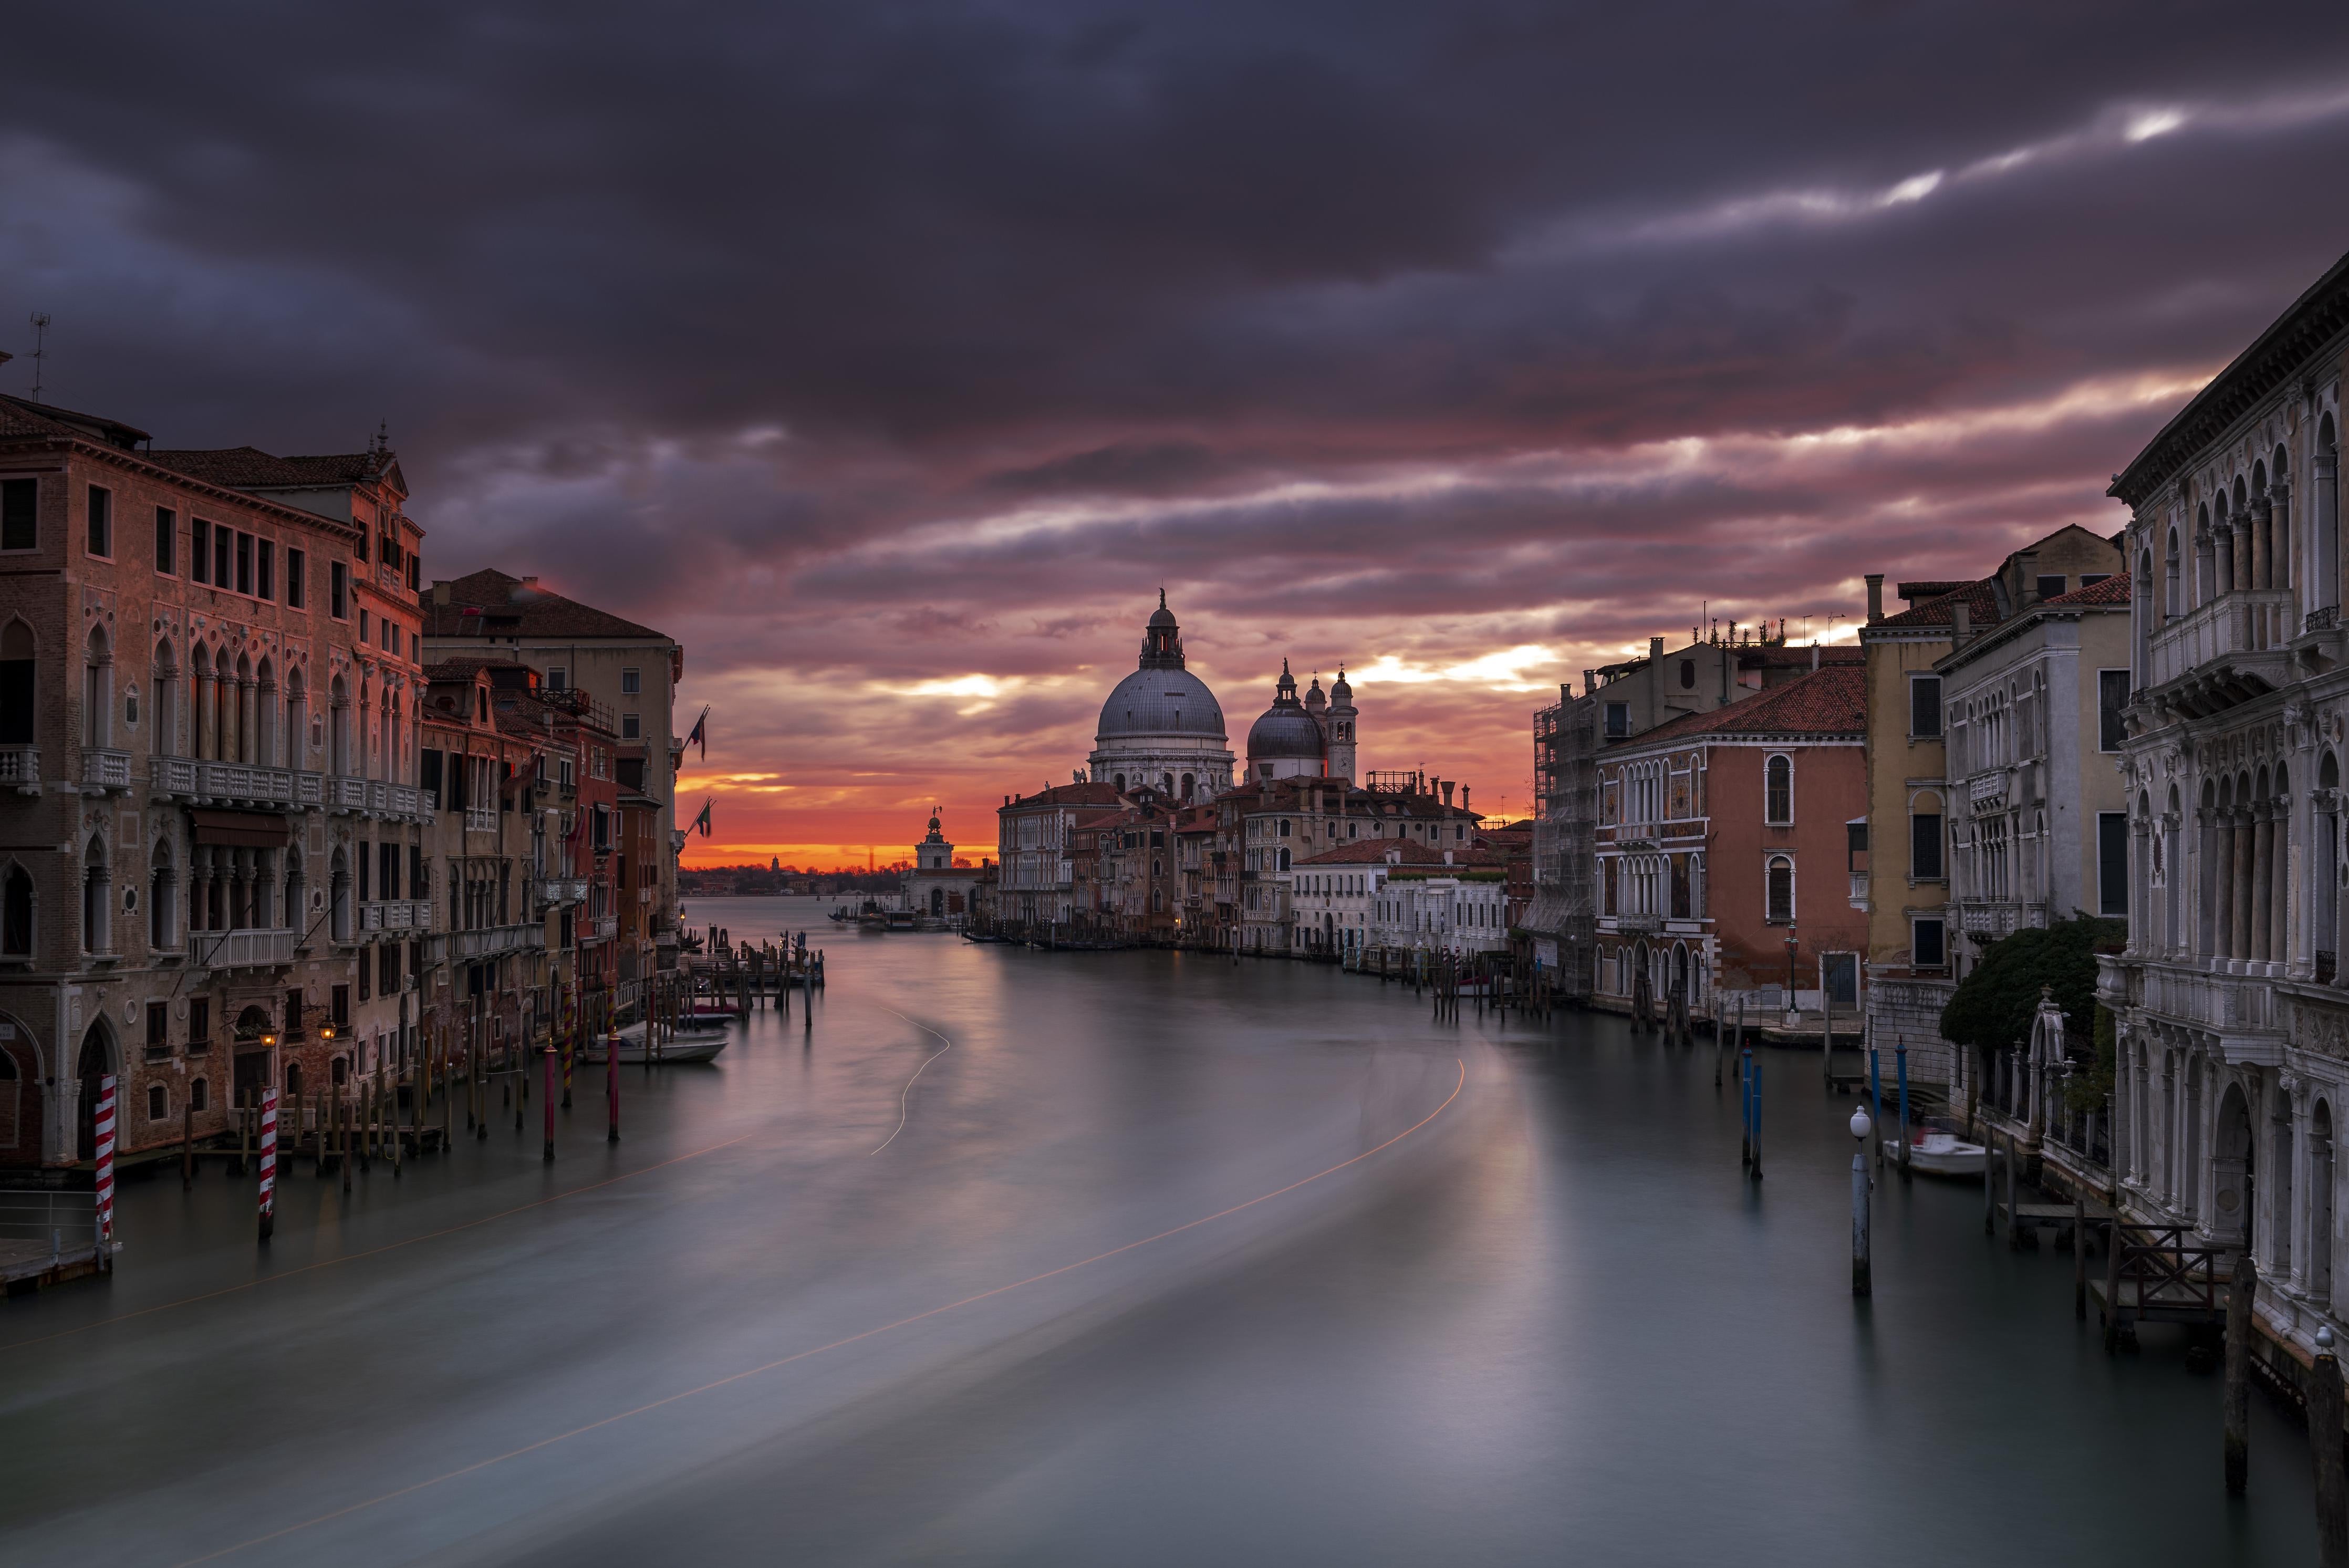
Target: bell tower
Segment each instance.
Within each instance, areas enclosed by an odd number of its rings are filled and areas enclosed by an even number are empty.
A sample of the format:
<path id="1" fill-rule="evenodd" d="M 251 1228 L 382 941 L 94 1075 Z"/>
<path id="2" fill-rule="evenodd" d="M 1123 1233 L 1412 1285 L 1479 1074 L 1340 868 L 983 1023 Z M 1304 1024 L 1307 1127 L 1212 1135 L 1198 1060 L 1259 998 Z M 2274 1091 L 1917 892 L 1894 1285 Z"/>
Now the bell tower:
<path id="1" fill-rule="evenodd" d="M 1351 781 L 1357 780 L 1357 711 L 1351 689 L 1341 668 L 1330 691 L 1330 702 L 1325 721 L 1328 737 L 1328 771 L 1330 775 Z"/>

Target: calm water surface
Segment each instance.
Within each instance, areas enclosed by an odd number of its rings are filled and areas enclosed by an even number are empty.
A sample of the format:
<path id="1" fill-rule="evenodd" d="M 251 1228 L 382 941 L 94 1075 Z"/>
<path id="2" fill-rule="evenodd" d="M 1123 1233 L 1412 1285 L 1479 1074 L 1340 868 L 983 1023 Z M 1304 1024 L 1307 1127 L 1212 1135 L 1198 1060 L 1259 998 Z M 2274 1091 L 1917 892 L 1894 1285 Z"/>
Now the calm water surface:
<path id="1" fill-rule="evenodd" d="M 810 899 L 691 900 L 741 937 L 810 928 L 832 959 L 813 1019 L 762 1012 L 712 1067 L 623 1072 L 624 1142 L 605 1143 L 600 1070 L 586 1075 L 552 1167 L 540 1162 L 540 1109 L 393 1178 L 378 1166 L 348 1196 L 295 1165 L 267 1253 L 252 1241 L 250 1181 L 129 1183 L 118 1275 L 0 1307 L 0 1551 L 6 1562 L 228 1563 L 2303 1563 L 2314 1557 L 2305 1442 L 2255 1395 L 2252 1498 L 2230 1504 L 2220 1492 L 2217 1379 L 2186 1373 L 2173 1340 L 2113 1361 L 2071 1316 L 2069 1256 L 2010 1253 L 1981 1234 L 1979 1189 L 1881 1188 L 1874 1301 L 1847 1293 L 1847 1102 L 1822 1094 L 1813 1056 L 1768 1056 L 1768 1180 L 1742 1180 L 1734 1093 L 1713 1087 L 1713 1054 L 1635 1045 L 1613 1020 L 1435 1023 L 1407 992 L 1310 967 L 1156 953 L 1053 955 L 936 937 L 840 934 Z"/>

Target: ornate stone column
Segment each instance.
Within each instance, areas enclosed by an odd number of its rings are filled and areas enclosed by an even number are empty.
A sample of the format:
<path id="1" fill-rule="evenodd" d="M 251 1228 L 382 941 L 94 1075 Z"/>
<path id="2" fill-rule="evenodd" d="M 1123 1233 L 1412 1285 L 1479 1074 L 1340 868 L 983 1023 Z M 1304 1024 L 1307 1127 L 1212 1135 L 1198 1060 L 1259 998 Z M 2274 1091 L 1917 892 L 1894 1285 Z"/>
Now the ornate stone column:
<path id="1" fill-rule="evenodd" d="M 2250 955 L 2254 961 L 2266 961 L 2272 957 L 2271 943 L 2272 927 L 2271 918 L 2271 858 L 2274 849 L 2273 820 L 2265 802 L 2257 803 L 2250 810 L 2252 849 L 2251 872 Z"/>
<path id="2" fill-rule="evenodd" d="M 2309 1199 L 2310 1172 L 2306 1132 L 2308 1111 L 2309 1081 L 2297 1074 L 2287 1072 L 2279 1075 L 2278 1087 L 2285 1102 L 2281 1111 L 2290 1128 L 2292 1199 L 2285 1222 L 2290 1254 L 2286 1278 L 2292 1293 L 2303 1293 L 2308 1286 L 2305 1274 L 2311 1242 L 2309 1225 L 2312 1208 Z"/>
<path id="3" fill-rule="evenodd" d="M 2297 543 L 2292 536 L 2289 479 L 2280 473 L 2271 477 L 2266 498 L 2271 509 L 2271 527 L 2273 586 L 2278 588 L 2292 588 L 2301 580 L 2296 560 Z"/>
<path id="4" fill-rule="evenodd" d="M 2251 586 L 2251 533 L 2247 514 L 2238 512 L 2230 515 L 2228 529 L 2232 575 L 2230 591 L 2244 591 Z"/>
<path id="5" fill-rule="evenodd" d="M 2212 818 L 2216 826 L 2216 861 L 2209 872 L 2210 891 L 2216 895 L 2215 935 L 2210 957 L 2226 960 L 2240 957 L 2241 948 L 2235 936 L 2237 914 L 2235 890 L 2238 884 L 2237 831 L 2234 812 L 2224 806 L 2212 807 Z"/>
<path id="6" fill-rule="evenodd" d="M 2251 587 L 2257 589 L 2267 589 L 2272 587 L 2273 553 L 2271 533 L 2272 512 L 2265 495 L 2261 493 L 2251 501 Z"/>

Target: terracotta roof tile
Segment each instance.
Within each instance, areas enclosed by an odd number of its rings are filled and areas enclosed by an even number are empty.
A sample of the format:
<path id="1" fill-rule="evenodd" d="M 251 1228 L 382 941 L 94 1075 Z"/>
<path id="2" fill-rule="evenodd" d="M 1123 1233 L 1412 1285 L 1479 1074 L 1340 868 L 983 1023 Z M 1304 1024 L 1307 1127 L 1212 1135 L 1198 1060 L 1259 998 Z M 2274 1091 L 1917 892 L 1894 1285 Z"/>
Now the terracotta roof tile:
<path id="1" fill-rule="evenodd" d="M 380 475 L 385 460 L 379 453 L 367 452 L 278 457 L 248 445 L 231 449 L 161 449 L 144 454 L 161 466 L 225 488 L 259 489 L 317 487 L 371 483 Z"/>
<path id="2" fill-rule="evenodd" d="M 1947 626 L 1954 623 L 1954 607 L 1961 603 L 1967 606 L 1971 626 L 1977 631 L 1999 619 L 1992 578 L 1985 577 L 1876 622 L 1869 628 L 1938 626 Z"/>
<path id="3" fill-rule="evenodd" d="M 2132 580 L 2129 573 L 2118 573 L 2106 577 L 2098 582 L 2042 602 L 2048 605 L 2064 606 L 2095 606 L 2127 605 L 2130 603 Z"/>
<path id="4" fill-rule="evenodd" d="M 1113 785 L 1103 783 L 1084 783 L 1061 785 L 1017 798 L 1008 805 L 999 807 L 999 811 L 1043 806 L 1074 806 L 1117 807 L 1121 802 L 1121 796 Z"/>
<path id="5" fill-rule="evenodd" d="M 420 597 L 427 639 L 458 639 L 484 636 L 596 638 L 667 640 L 664 634 L 493 569 L 485 569 L 449 582 L 449 603 L 436 604 L 433 589 Z"/>
<path id="6" fill-rule="evenodd" d="M 1364 839 L 1351 841 L 1335 849 L 1296 861 L 1299 866 L 1380 864 L 1385 862 L 1391 855 L 1399 855 L 1399 864 L 1419 867 L 1446 865 L 1444 848 L 1406 839 Z M 1463 867 L 1490 868 L 1504 864 L 1502 856 L 1471 846 L 1454 846 L 1449 852 L 1453 857 L 1451 864 Z"/>
<path id="7" fill-rule="evenodd" d="M 1708 712 L 1686 715 L 1618 745 L 1626 750 L 1705 734 L 1751 734 L 1773 736 L 1857 736 L 1866 732 L 1866 682 L 1864 668 L 1837 664 L 1770 691 Z"/>

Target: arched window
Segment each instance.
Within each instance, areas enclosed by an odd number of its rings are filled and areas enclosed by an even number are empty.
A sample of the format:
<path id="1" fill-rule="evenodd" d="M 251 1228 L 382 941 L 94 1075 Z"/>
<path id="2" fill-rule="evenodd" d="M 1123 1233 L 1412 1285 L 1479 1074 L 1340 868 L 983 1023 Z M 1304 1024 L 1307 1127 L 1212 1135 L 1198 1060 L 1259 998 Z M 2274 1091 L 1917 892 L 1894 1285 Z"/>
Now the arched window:
<path id="1" fill-rule="evenodd" d="M 175 650 L 168 639 L 156 643 L 151 671 L 153 722 L 150 726 L 151 750 L 155 755 L 179 755 L 179 668 Z"/>
<path id="2" fill-rule="evenodd" d="M 330 864 L 330 888 L 332 936 L 338 943 L 355 940 L 351 881 L 344 849 L 336 847 Z"/>
<path id="3" fill-rule="evenodd" d="M 290 1059 L 285 1064 L 285 1093 L 288 1097 L 298 1096 L 302 1091 L 303 1077 L 300 1064 Z"/>
<path id="4" fill-rule="evenodd" d="M 110 648 L 102 628 L 92 627 L 86 647 L 83 744 L 93 749 L 107 747 L 110 732 L 111 680 Z"/>
<path id="5" fill-rule="evenodd" d="M 2334 607 L 2340 604 L 2341 565 L 2339 545 L 2337 442 L 2333 416 L 2329 410 L 2319 422 L 2313 461 L 2311 504 L 2318 576 L 2314 597 L 2317 607 Z"/>
<path id="6" fill-rule="evenodd" d="M 2163 606 L 2164 619 L 2173 618 L 2182 613 L 2181 592 L 2180 541 L 2178 528 L 2174 524 L 2168 530 L 2166 554 Z"/>
<path id="7" fill-rule="evenodd" d="M 82 932 L 84 950 L 92 953 L 105 953 L 111 950 L 111 924 L 109 917 L 110 881 L 103 843 L 94 836 L 89 841 L 86 852 L 83 896 Z"/>
<path id="8" fill-rule="evenodd" d="M 282 927 L 300 934 L 307 931 L 304 867 L 298 844 L 289 843 L 285 851 L 283 914 Z"/>
<path id="9" fill-rule="evenodd" d="M 168 1118 L 170 1111 L 168 1091 L 162 1083 L 150 1083 L 147 1089 L 147 1114 L 150 1121 L 162 1121 Z"/>
<path id="10" fill-rule="evenodd" d="M 287 670 L 285 697 L 285 766 L 300 769 L 309 767 L 306 729 L 307 720 L 304 676 L 297 666 Z"/>
<path id="11" fill-rule="evenodd" d="M 199 1076 L 190 1081 L 189 1102 L 191 1110 L 200 1113 L 209 1110 L 209 1086 L 207 1078 Z"/>
<path id="12" fill-rule="evenodd" d="M 1766 920 L 1773 924 L 1789 924 L 1795 919 L 1794 867 L 1790 857 L 1774 856 L 1768 860 L 1766 871 Z"/>
<path id="13" fill-rule="evenodd" d="M 34 950 L 34 885 L 29 874 L 23 867 L 11 865 L 0 883 L 0 956 L 30 958 Z"/>
<path id="14" fill-rule="evenodd" d="M 1773 826 L 1791 826 L 1793 821 L 1792 759 L 1785 754 L 1772 754 L 1765 763 L 1765 824 Z"/>
<path id="15" fill-rule="evenodd" d="M 0 634 L 0 744 L 34 744 L 36 700 L 35 644 L 31 628 L 22 619 L 15 619 Z"/>
<path id="16" fill-rule="evenodd" d="M 150 950 L 160 951 L 174 946 L 174 925 L 177 904 L 177 879 L 169 844 L 158 841 L 150 857 L 149 899 L 149 942 Z"/>
<path id="17" fill-rule="evenodd" d="M 262 766 L 280 766 L 277 683 L 274 663 L 265 656 L 257 668 L 255 679 L 256 691 L 253 705 L 255 722 L 255 752 L 254 760 Z"/>
<path id="18" fill-rule="evenodd" d="M 336 674 L 330 687 L 329 745 L 328 771 L 335 775 L 347 775 L 352 773 L 351 737 L 352 718 L 347 689 L 343 678 Z"/>

